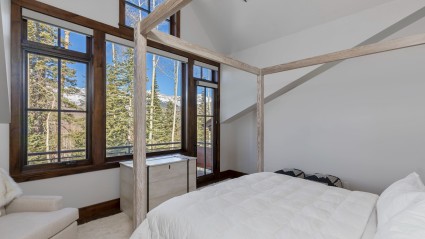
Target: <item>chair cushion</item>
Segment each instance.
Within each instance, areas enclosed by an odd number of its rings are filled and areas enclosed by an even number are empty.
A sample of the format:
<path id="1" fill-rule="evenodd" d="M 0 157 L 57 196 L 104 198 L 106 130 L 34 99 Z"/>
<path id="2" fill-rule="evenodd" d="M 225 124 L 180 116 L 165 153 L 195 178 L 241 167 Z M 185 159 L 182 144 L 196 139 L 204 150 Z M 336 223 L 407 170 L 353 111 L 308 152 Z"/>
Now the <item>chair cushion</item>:
<path id="1" fill-rule="evenodd" d="M 78 210 L 73 208 L 66 208 L 61 210 L 50 212 L 36 212 L 16 213 L 12 213 L 0 218 L 0 229 L 2 238 L 15 239 L 44 239 L 52 237 L 70 225 L 78 219 Z"/>

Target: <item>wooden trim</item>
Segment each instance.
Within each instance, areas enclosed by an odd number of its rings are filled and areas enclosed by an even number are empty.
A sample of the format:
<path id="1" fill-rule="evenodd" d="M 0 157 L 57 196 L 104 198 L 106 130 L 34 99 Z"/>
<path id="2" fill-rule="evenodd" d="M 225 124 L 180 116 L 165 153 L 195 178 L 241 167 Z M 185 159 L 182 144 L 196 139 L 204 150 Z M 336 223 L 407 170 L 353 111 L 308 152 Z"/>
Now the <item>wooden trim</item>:
<path id="1" fill-rule="evenodd" d="M 79 218 L 77 221 L 79 225 L 82 224 L 101 218 L 110 216 L 121 212 L 120 207 L 120 198 L 92 205 L 80 208 L 79 209 Z"/>
<path id="2" fill-rule="evenodd" d="M 336 52 L 305 59 L 288 63 L 265 68 L 262 69 L 263 74 L 265 75 L 277 73 L 296 69 L 310 66 L 333 62 L 363 56 L 385 52 L 394 50 L 416 46 L 425 44 L 425 34 L 420 34 L 386 41 L 385 41 L 367 45 L 355 47 L 353 48 Z"/>
<path id="3" fill-rule="evenodd" d="M 154 9 L 146 18 L 142 19 L 142 21 L 138 23 L 140 26 L 140 34 L 145 35 L 153 29 L 159 24 L 177 12 L 185 6 L 191 2 L 191 0 L 167 0 L 167 1 L 163 3 Z"/>
<path id="4" fill-rule="evenodd" d="M 181 24 L 181 13 L 179 10 L 177 13 L 172 16 L 171 17 L 171 35 L 175 36 L 179 38 L 181 37 L 181 32 L 180 28 Z"/>
<path id="5" fill-rule="evenodd" d="M 258 172 L 264 172 L 264 75 L 260 74 L 257 78 L 257 168 Z"/>
<path id="6" fill-rule="evenodd" d="M 23 166 L 23 151 L 24 147 L 23 132 L 23 123 L 22 112 L 24 108 L 23 99 L 23 64 L 21 43 L 23 26 L 21 16 L 21 7 L 13 2 L 12 1 L 11 8 L 11 82 L 11 118 L 9 138 L 10 142 L 9 170 L 12 176 L 20 174 Z"/>
<path id="7" fill-rule="evenodd" d="M 119 24 L 120 28 L 122 27 L 126 27 L 125 24 L 125 0 L 119 0 Z"/>
<path id="8" fill-rule="evenodd" d="M 197 155 L 197 148 L 196 144 L 197 134 L 197 129 L 196 125 L 197 119 L 197 97 L 196 82 L 193 77 L 193 72 L 194 60 L 190 58 L 188 62 L 187 92 L 187 100 L 186 104 L 187 110 L 186 126 L 187 134 L 187 153 L 189 156 L 196 157 Z M 195 125 L 189 125 L 189 122 L 195 122 Z"/>
<path id="9" fill-rule="evenodd" d="M 248 174 L 232 170 L 225 170 L 227 171 L 220 172 L 218 175 L 218 177 L 210 177 L 200 181 L 197 181 L 197 188 L 199 188 L 207 186 L 211 184 L 226 180 L 227 179 L 234 179 Z"/>
<path id="10" fill-rule="evenodd" d="M 220 172 L 220 166 L 221 162 L 220 153 L 220 127 L 221 129 L 220 120 L 220 106 L 221 108 L 220 101 L 220 90 L 221 92 L 220 86 L 221 88 L 220 74 L 221 68 L 220 70 L 220 66 L 217 72 L 215 72 L 215 81 L 217 84 L 218 89 L 215 89 L 214 118 L 216 122 L 215 127 L 215 133 L 214 131 L 215 136 L 214 141 L 215 139 L 215 155 L 214 170 L 214 174 L 217 178 L 217 176 Z"/>
<path id="11" fill-rule="evenodd" d="M 94 165 L 100 165 L 105 163 L 106 153 L 106 119 L 105 115 L 106 109 L 106 55 L 105 33 L 98 30 L 94 30 L 93 51 L 92 75 L 93 85 L 90 96 L 92 97 L 93 107 L 91 110 L 92 116 L 91 132 L 93 137 L 91 142 L 92 150 L 91 158 Z"/>
<path id="12" fill-rule="evenodd" d="M 140 24 L 137 24 L 134 32 L 135 44 L 135 57 L 134 97 L 134 152 L 133 156 L 134 170 L 134 191 L 133 199 L 134 205 L 133 222 L 134 230 L 138 227 L 146 217 L 147 211 L 148 192 L 147 194 L 148 186 L 146 180 L 147 176 L 146 155 L 146 80 L 146 64 L 147 42 L 146 37 L 140 34 Z"/>
<path id="13" fill-rule="evenodd" d="M 18 183 L 44 179 L 72 175 L 77 174 L 97 171 L 115 168 L 119 167 L 119 162 L 110 162 L 112 163 L 107 163 L 100 165 L 73 166 L 75 167 L 70 166 L 65 168 L 51 169 L 47 170 L 27 171 L 20 171 L 16 174 L 11 174 L 12 178 Z"/>
<path id="14" fill-rule="evenodd" d="M 220 179 L 224 180 L 227 179 L 232 179 L 247 175 L 246 173 L 241 172 L 233 170 L 227 170 L 220 173 Z"/>
<path id="15" fill-rule="evenodd" d="M 148 39 L 171 47 L 195 55 L 220 63 L 233 67 L 237 69 L 249 72 L 257 75 L 260 73 L 260 69 L 237 60 L 228 57 L 222 54 L 220 54 L 208 49 L 188 42 L 176 37 L 160 32 L 156 30 L 151 30 L 147 35 Z"/>
<path id="16" fill-rule="evenodd" d="M 104 32 L 109 34 L 129 40 L 133 41 L 133 30 L 129 28 L 116 28 L 112 26 L 87 18 L 65 10 L 37 1 L 31 0 L 12 0 L 12 3 L 16 4 L 22 7 L 54 17 L 59 19 L 79 25 Z"/>

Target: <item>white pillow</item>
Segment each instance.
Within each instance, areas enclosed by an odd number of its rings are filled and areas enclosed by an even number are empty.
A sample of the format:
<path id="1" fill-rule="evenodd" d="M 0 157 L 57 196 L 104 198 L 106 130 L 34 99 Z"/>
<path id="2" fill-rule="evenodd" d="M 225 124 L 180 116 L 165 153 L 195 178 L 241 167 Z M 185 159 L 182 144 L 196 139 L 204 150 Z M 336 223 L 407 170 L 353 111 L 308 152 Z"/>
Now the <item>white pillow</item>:
<path id="1" fill-rule="evenodd" d="M 425 201 L 422 201 L 408 208 L 392 218 L 391 220 L 380 228 L 374 238 L 375 239 L 425 239 Z"/>
<path id="2" fill-rule="evenodd" d="M 407 208 L 425 199 L 425 187 L 417 173 L 412 173 L 404 178 L 396 182 L 391 185 L 382 193 L 377 202 L 378 229 L 387 223 L 391 218 Z"/>
<path id="3" fill-rule="evenodd" d="M 22 190 L 21 189 L 15 181 L 8 175 L 6 171 L 0 168 L 0 207 L 2 207 L 6 205 L 12 201 L 14 199 L 22 194 Z"/>

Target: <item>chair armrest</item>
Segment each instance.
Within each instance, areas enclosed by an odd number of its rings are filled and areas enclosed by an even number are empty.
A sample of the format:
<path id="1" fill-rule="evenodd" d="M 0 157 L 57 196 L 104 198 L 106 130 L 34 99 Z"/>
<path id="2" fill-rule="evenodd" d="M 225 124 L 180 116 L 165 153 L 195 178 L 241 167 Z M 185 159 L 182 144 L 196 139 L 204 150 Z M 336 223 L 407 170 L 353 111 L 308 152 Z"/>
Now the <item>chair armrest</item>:
<path id="1" fill-rule="evenodd" d="M 6 214 L 22 212 L 47 212 L 59 210 L 63 208 L 63 197 L 59 196 L 22 196 L 15 199 L 10 204 L 6 206 Z"/>

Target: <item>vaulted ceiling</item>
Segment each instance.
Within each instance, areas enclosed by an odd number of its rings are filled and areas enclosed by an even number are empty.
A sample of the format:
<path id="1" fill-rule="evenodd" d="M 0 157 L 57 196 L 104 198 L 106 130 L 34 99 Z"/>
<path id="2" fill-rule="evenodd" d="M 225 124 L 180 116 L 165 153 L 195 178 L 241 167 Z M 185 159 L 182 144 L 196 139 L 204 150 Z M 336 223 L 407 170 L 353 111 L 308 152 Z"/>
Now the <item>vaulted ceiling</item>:
<path id="1" fill-rule="evenodd" d="M 208 34 L 216 49 L 228 54 L 242 50 L 265 42 L 297 32 L 349 15 L 354 14 L 363 10 L 391 1 L 392 0 L 248 0 L 248 3 L 241 0 L 197 0 L 191 2 L 201 24 L 207 29 Z"/>

